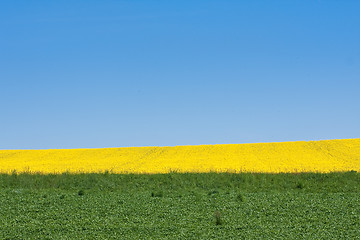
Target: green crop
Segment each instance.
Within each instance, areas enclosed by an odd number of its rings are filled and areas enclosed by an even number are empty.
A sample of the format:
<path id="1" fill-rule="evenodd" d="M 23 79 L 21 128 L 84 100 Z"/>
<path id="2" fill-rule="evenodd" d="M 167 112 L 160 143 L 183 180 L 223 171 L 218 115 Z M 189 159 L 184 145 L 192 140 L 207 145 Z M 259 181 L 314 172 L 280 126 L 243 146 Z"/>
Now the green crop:
<path id="1" fill-rule="evenodd" d="M 202 174 L 181 174 L 177 173 L 149 175 L 87 174 L 75 175 L 70 174 L 54 175 L 32 175 L 26 174 L 0 175 L 0 239 L 357 239 L 360 234 L 360 174 L 352 171 L 347 173 L 313 174 L 219 174 L 212 173 Z"/>

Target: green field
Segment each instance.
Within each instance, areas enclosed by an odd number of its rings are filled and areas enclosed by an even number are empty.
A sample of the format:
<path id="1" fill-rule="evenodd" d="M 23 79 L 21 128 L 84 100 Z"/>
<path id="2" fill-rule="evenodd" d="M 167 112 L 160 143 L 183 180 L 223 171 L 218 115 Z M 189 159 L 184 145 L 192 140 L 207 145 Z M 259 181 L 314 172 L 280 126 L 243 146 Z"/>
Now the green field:
<path id="1" fill-rule="evenodd" d="M 122 174 L 83 174 L 41 175 L 22 174 L 0 175 L 0 239 L 360 239 L 360 172 L 321 174 L 312 173 L 300 174 L 238 174 L 220 173 L 183 174 L 177 173 L 148 175 Z"/>

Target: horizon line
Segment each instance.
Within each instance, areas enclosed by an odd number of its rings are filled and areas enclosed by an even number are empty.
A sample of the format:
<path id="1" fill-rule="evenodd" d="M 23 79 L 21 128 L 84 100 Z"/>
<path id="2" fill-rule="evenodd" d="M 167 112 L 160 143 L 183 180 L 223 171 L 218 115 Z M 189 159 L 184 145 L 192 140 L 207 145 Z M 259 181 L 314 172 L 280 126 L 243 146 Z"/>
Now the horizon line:
<path id="1" fill-rule="evenodd" d="M 108 149 L 129 148 L 156 148 L 177 147 L 198 146 L 206 146 L 227 145 L 236 145 L 257 144 L 270 144 L 279 143 L 283 143 L 310 142 L 328 141 L 343 140 L 351 140 L 360 139 L 360 138 L 345 138 L 341 139 L 330 139 L 308 140 L 299 140 L 287 141 L 265 142 L 257 142 L 235 143 L 225 143 L 209 144 L 177 145 L 153 146 L 155 145 L 139 146 L 133 146 L 111 147 L 99 147 L 67 148 L 50 148 L 28 149 L 0 149 L 0 151 L 35 151 L 56 150 L 81 150 L 102 149 Z"/>

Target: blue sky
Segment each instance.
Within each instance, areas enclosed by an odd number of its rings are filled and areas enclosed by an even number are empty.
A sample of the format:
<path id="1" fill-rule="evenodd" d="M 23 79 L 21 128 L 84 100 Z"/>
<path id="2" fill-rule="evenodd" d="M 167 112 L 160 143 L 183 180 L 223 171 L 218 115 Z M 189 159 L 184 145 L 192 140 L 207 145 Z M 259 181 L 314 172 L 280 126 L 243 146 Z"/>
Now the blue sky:
<path id="1" fill-rule="evenodd" d="M 92 148 L 96 147 L 159 146 L 263 142 L 355 138 L 360 136 L 360 1 L 159 1 L 1 1 L 0 9 L 0 149 Z"/>

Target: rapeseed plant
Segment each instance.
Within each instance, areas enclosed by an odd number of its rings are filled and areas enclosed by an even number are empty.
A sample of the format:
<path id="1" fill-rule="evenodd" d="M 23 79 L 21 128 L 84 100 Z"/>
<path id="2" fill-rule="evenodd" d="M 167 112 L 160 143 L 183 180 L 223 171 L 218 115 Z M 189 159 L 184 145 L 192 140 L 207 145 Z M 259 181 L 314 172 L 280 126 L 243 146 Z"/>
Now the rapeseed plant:
<path id="1" fill-rule="evenodd" d="M 40 150 L 0 150 L 0 173 L 55 173 L 134 173 L 138 174 L 145 173 L 194 172 L 248 172 L 273 173 L 288 172 L 292 173 L 311 172 L 319 172 L 324 173 L 333 172 L 360 171 L 360 139 L 339 140 L 308 141 L 271 143 L 237 144 L 161 147 L 136 147 L 92 149 L 62 149 Z"/>

